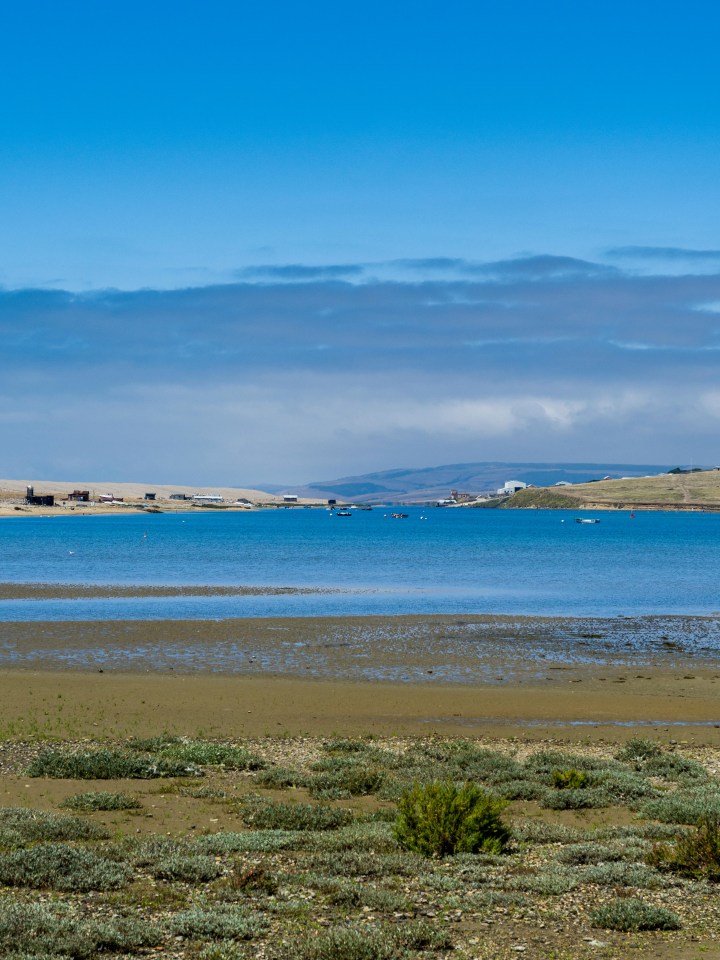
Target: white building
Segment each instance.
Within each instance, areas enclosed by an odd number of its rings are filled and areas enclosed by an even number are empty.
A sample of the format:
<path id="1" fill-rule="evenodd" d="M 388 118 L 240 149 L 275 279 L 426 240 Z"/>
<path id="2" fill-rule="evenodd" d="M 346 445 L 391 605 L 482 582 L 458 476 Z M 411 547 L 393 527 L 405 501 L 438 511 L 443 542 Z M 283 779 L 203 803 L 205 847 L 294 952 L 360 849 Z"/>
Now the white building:
<path id="1" fill-rule="evenodd" d="M 513 480 L 505 482 L 503 487 L 497 490 L 497 495 L 510 495 L 527 488 L 527 484 L 521 481 Z"/>

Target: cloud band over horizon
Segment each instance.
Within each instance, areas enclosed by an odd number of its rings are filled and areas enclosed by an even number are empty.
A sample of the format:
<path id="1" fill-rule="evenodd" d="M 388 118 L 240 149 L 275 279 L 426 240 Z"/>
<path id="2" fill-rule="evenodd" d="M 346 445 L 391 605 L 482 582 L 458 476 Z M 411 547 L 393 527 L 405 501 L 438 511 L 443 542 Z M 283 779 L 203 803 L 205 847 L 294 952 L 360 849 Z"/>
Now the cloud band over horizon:
<path id="1" fill-rule="evenodd" d="M 118 480 L 143 478 L 157 482 L 218 483 L 298 482 L 392 467 L 475 460 L 621 460 L 629 462 L 715 462 L 720 417 L 720 275 L 713 272 L 663 274 L 622 269 L 623 251 L 615 251 L 615 264 L 539 255 L 483 264 L 445 257 L 373 264 L 279 265 L 239 270 L 237 282 L 176 290 L 98 291 L 91 293 L 28 289 L 0 291 L 0 419 L 4 438 L 4 475 L 56 478 L 104 474 Z M 685 251 L 687 264 L 717 258 L 714 251 Z M 653 249 L 635 248 L 632 257 L 653 261 Z M 677 250 L 662 249 L 657 258 L 682 260 Z"/>

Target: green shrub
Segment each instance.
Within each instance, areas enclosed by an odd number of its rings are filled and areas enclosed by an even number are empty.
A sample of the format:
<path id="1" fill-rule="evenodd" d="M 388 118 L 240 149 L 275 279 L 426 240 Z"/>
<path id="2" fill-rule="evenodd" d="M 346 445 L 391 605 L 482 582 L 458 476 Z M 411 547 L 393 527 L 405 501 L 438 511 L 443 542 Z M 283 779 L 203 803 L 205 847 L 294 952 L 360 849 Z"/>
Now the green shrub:
<path id="1" fill-rule="evenodd" d="M 63 891 L 109 890 L 118 888 L 130 880 L 131 872 L 128 867 L 99 856 L 87 850 L 59 843 L 38 845 L 28 849 L 0 855 L 0 883 L 9 886 L 29 887 L 38 889 L 47 888 Z"/>
<path id="2" fill-rule="evenodd" d="M 551 771 L 552 785 L 555 789 L 564 789 L 577 790 L 586 788 L 589 783 L 589 778 L 587 772 L 581 771 L 574 768 L 569 768 L 564 770 L 555 770 Z"/>
<path id="3" fill-rule="evenodd" d="M 92 791 L 73 795 L 63 800 L 59 806 L 84 812 L 140 809 L 143 805 L 138 799 L 123 793 L 115 793 L 99 791 Z"/>
<path id="4" fill-rule="evenodd" d="M 299 803 L 286 803 L 276 802 L 266 798 L 248 797 L 242 802 L 242 815 L 244 822 L 255 829 L 292 830 L 302 831 L 309 830 L 332 830 L 348 824 L 352 818 L 352 811 L 328 806 Z"/>
<path id="5" fill-rule="evenodd" d="M 680 929 L 681 925 L 678 917 L 673 913 L 665 909 L 655 907 L 637 899 L 629 898 L 620 898 L 598 908 L 590 913 L 590 920 L 593 925 L 604 929 L 631 932 L 649 930 L 675 930 Z"/>
<path id="6" fill-rule="evenodd" d="M 720 817 L 700 817 L 697 828 L 693 832 L 679 838 L 673 848 L 665 844 L 655 845 L 648 856 L 648 863 L 656 868 L 668 870 L 693 879 L 720 882 Z"/>
<path id="7" fill-rule="evenodd" d="M 500 854 L 507 846 L 512 835 L 500 816 L 507 803 L 488 794 L 472 783 L 466 783 L 459 787 L 454 783 L 436 781 L 429 784 L 417 784 L 402 795 L 398 804 L 398 816 L 395 826 L 395 835 L 401 845 L 427 856 L 443 856 L 460 852 L 474 853 L 482 851 Z"/>
<path id="8" fill-rule="evenodd" d="M 69 779 L 151 779 L 171 776 L 202 775 L 202 771 L 182 761 L 150 757 L 113 749 L 71 752 L 62 750 L 48 749 L 38 754 L 26 771 L 28 776 Z"/>

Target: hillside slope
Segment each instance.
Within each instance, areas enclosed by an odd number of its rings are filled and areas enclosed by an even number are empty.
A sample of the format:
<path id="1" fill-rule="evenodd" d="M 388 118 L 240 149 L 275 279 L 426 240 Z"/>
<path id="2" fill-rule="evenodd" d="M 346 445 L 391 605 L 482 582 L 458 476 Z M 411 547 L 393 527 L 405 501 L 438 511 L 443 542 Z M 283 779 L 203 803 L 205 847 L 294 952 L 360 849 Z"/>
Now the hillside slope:
<path id="1" fill-rule="evenodd" d="M 704 509 L 720 509 L 720 469 L 682 474 L 664 474 L 659 476 L 601 481 L 556 488 L 540 488 L 521 491 L 504 503 L 502 508 L 629 509 L 677 509 L 681 510 Z"/>

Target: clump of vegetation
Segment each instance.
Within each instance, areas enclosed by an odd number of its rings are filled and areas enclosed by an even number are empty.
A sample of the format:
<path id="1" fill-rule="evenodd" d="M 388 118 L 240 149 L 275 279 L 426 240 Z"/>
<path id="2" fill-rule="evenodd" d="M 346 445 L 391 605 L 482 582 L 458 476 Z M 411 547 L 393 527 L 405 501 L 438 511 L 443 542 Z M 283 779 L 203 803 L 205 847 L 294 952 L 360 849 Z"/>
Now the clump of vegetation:
<path id="1" fill-rule="evenodd" d="M 50 960 L 57 957 L 91 958 L 107 951 L 120 952 L 133 951 L 141 947 L 155 946 L 162 941 L 162 931 L 155 925 L 139 918 L 120 918 L 109 922 L 85 921 L 72 918 L 61 904 L 51 909 L 45 905 L 0 900 L 0 950 L 4 958 L 20 960 Z M 21 943 L 23 947 L 22 951 L 12 952 Z"/>
<path id="2" fill-rule="evenodd" d="M 631 932 L 653 930 L 680 930 L 681 924 L 677 915 L 663 908 L 658 908 L 638 899 L 632 898 L 619 898 L 592 911 L 590 915 L 590 920 L 593 925 L 604 929 Z"/>
<path id="3" fill-rule="evenodd" d="M 342 770 L 317 775 L 310 780 L 308 784 L 311 795 L 329 797 L 334 795 L 338 798 L 375 794 L 382 784 L 384 779 L 384 773 L 364 766 L 353 766 Z"/>
<path id="4" fill-rule="evenodd" d="M 589 785 L 589 778 L 587 773 L 574 768 L 570 768 L 565 770 L 555 770 L 551 772 L 552 784 L 555 789 L 569 789 L 574 790 L 583 789 Z"/>
<path id="5" fill-rule="evenodd" d="M 73 795 L 64 799 L 59 806 L 84 812 L 128 810 L 138 809 L 142 808 L 142 803 L 136 798 L 124 793 L 117 793 L 98 791 L 91 791 Z"/>
<path id="6" fill-rule="evenodd" d="M 161 751 L 166 757 L 178 762 L 192 765 L 207 766 L 222 766 L 228 770 L 260 770 L 267 767 L 267 762 L 241 747 L 225 744 L 191 740 L 171 743 Z"/>
<path id="7" fill-rule="evenodd" d="M 196 847 L 206 853 L 213 855 L 226 855 L 232 853 L 274 853 L 289 849 L 296 849 L 304 845 L 304 836 L 300 831 L 288 830 L 259 829 L 240 832 L 221 832 L 198 838 L 196 842 Z"/>
<path id="8" fill-rule="evenodd" d="M 324 805 L 317 805 L 301 803 L 283 803 L 255 796 L 251 796 L 244 799 L 241 806 L 243 820 L 250 826 L 256 829 L 296 831 L 303 830 L 334 830 L 346 825 L 352 820 L 352 811 Z"/>
<path id="9" fill-rule="evenodd" d="M 279 790 L 297 787 L 304 786 L 307 779 L 297 772 L 293 770 L 283 767 L 269 767 L 264 770 L 259 772 L 255 780 L 256 784 L 267 789 L 275 789 Z"/>
<path id="10" fill-rule="evenodd" d="M 38 845 L 28 849 L 0 855 L 0 883 L 8 886 L 29 887 L 38 889 L 47 888 L 63 891 L 113 890 L 128 882 L 132 874 L 127 866 L 99 856 L 88 850 L 59 843 Z"/>
<path id="11" fill-rule="evenodd" d="M 615 755 L 616 759 L 625 762 L 646 761 L 651 758 L 660 756 L 662 752 L 661 748 L 654 742 L 650 740 L 641 738 L 630 738 L 624 745 Z"/>
<path id="12" fill-rule="evenodd" d="M 61 841 L 105 839 L 109 836 L 104 829 L 81 818 L 72 816 L 65 816 L 24 808 L 1 808 L 0 813 L 0 830 L 5 836 L 6 840 L 10 840 L 14 837 L 18 842 L 6 843 L 5 846 L 15 846 L 37 841 Z"/>
<path id="13" fill-rule="evenodd" d="M 300 948 L 296 946 L 282 955 L 290 960 L 395 960 L 408 955 L 407 951 L 432 950 L 442 950 L 451 946 L 451 941 L 446 933 L 427 923 L 415 922 L 397 926 L 357 927 L 352 926 L 335 928 L 306 941 Z"/>
<path id="14" fill-rule="evenodd" d="M 693 832 L 680 837 L 673 847 L 666 844 L 655 844 L 648 857 L 648 863 L 657 868 L 667 870 L 690 878 L 715 882 L 720 882 L 720 816 L 700 817 L 697 828 Z"/>
<path id="15" fill-rule="evenodd" d="M 70 751 L 55 749 L 48 749 L 40 752 L 26 771 L 27 776 L 68 779 L 148 779 L 191 775 L 196 776 L 202 775 L 202 771 L 181 760 L 172 760 L 137 754 L 115 749 L 104 749 L 88 751 Z"/>
<path id="16" fill-rule="evenodd" d="M 190 939 L 241 940 L 251 939 L 263 933 L 266 928 L 264 920 L 240 905 L 216 905 L 211 909 L 197 907 L 177 913 L 170 921 L 169 927 L 172 934 Z"/>
<path id="17" fill-rule="evenodd" d="M 641 816 L 647 819 L 655 819 L 664 823 L 687 824 L 697 824 L 703 819 L 720 817 L 720 789 L 714 785 L 704 785 L 694 788 L 674 791 L 654 799 L 643 805 L 640 811 Z"/>
<path id="18" fill-rule="evenodd" d="M 428 856 L 444 856 L 457 853 L 502 853 L 510 842 L 510 831 L 501 818 L 501 814 L 507 805 L 506 801 L 493 797 L 474 784 L 468 782 L 459 787 L 453 782 L 435 781 L 425 785 L 417 784 L 401 796 L 398 805 L 398 815 L 395 826 L 395 836 L 402 846 Z"/>

